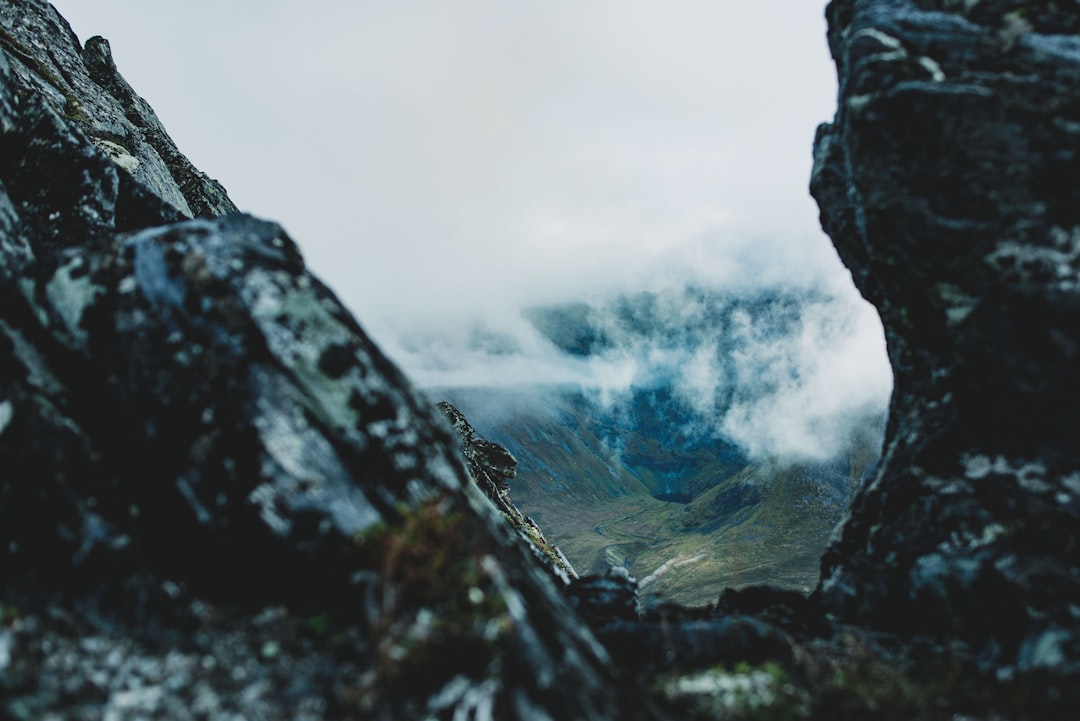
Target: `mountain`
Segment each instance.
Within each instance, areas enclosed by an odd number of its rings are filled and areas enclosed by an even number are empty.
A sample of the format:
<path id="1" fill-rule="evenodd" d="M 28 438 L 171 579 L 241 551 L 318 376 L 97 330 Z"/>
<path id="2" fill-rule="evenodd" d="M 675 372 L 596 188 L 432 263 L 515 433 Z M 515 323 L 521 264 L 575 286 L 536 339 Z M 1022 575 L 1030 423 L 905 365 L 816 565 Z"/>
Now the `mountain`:
<path id="1" fill-rule="evenodd" d="M 518 459 L 518 474 L 513 483 L 513 497 L 549 533 L 581 572 L 603 573 L 611 566 L 625 566 L 641 580 L 644 598 L 702 605 L 715 602 L 723 587 L 768 583 L 809 592 L 817 581 L 819 560 L 833 529 L 845 513 L 851 494 L 875 460 L 885 418 L 869 404 L 852 409 L 845 425 L 848 437 L 836 440 L 821 458 L 753 457 L 725 430 L 734 409 L 754 409 L 779 395 L 797 392 L 782 383 L 800 373 L 799 359 L 793 348 L 818 308 L 832 305 L 821 293 L 781 289 L 747 295 L 695 287 L 612 297 L 607 300 L 532 309 L 526 317 L 562 353 L 586 363 L 634 366 L 633 378 L 625 388 L 606 389 L 535 385 L 506 388 L 443 388 L 430 391 L 433 398 L 446 397 Z"/>

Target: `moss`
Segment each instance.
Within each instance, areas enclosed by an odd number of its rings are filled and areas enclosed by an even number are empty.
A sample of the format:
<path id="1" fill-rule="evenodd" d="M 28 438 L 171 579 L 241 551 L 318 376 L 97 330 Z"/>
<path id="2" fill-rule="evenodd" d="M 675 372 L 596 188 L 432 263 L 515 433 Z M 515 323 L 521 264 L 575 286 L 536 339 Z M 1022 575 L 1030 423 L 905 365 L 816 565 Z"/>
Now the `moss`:
<path id="1" fill-rule="evenodd" d="M 330 626 L 330 618 L 328 614 L 322 613 L 307 619 L 306 624 L 311 631 L 320 636 L 326 634 L 326 633 Z"/>
<path id="2" fill-rule="evenodd" d="M 567 566 L 566 564 L 553 547 L 536 527 L 527 522 L 522 525 L 521 529 L 534 546 L 538 548 L 550 562 L 554 566 L 561 569 L 569 574 L 574 574 L 573 569 Z M 507 516 L 508 520 L 512 520 Z"/>
<path id="3" fill-rule="evenodd" d="M 15 605 L 0 605 L 0 626 L 6 626 L 10 625 L 16 621 L 21 617 L 21 612 Z"/>
<path id="4" fill-rule="evenodd" d="M 448 593 L 456 590 L 455 586 L 476 581 L 477 569 L 467 542 L 466 518 L 462 512 L 450 509 L 448 502 L 437 500 L 423 503 L 416 507 L 398 506 L 399 523 L 377 524 L 356 539 L 357 544 L 379 570 L 383 583 L 394 587 L 395 603 L 408 607 L 420 607 L 445 601 Z"/>
<path id="5" fill-rule="evenodd" d="M 0 42 L 8 51 L 14 55 L 25 65 L 51 84 L 60 89 L 61 83 L 59 79 L 49 68 L 38 61 L 29 50 L 29 49 L 3 28 L 0 26 Z"/>
<path id="6" fill-rule="evenodd" d="M 39 77 L 60 92 L 65 99 L 65 106 L 59 110 L 60 116 L 69 121 L 84 124 L 89 123 L 90 119 L 78 98 L 71 94 L 67 85 L 47 66 L 35 58 L 31 52 L 19 41 L 0 26 L 0 44 Z"/>
<path id="7" fill-rule="evenodd" d="M 367 531 L 355 540 L 365 564 L 377 571 L 378 584 L 374 595 L 380 605 L 370 631 L 375 643 L 376 672 L 355 690 L 355 704 L 363 711 L 368 700 L 376 698 L 420 698 L 436 691 L 457 674 L 477 679 L 486 676 L 500 644 L 513 627 L 503 589 L 485 568 L 494 549 L 488 548 L 469 517 L 457 508 L 452 498 L 430 500 L 415 507 L 398 506 L 398 517 Z"/>
<path id="8" fill-rule="evenodd" d="M 1018 714 L 1025 718 L 1065 718 L 1074 716 L 1076 693 L 1065 678 L 1043 673 L 1020 674 L 1010 680 L 1004 680 L 991 671 L 980 670 L 971 658 L 961 655 L 954 656 L 937 647 L 905 649 L 902 656 L 876 647 L 864 638 L 845 632 L 830 650 L 821 649 L 804 660 L 805 684 L 811 696 L 809 719 L 864 719 L 876 721 L 899 721 L 913 718 L 944 721 L 962 717 L 985 718 L 1012 718 Z"/>
<path id="9" fill-rule="evenodd" d="M 61 115 L 67 121 L 79 124 L 90 124 L 90 118 L 84 109 L 81 102 L 73 96 L 65 93 L 66 104 L 64 109 L 62 110 Z"/>

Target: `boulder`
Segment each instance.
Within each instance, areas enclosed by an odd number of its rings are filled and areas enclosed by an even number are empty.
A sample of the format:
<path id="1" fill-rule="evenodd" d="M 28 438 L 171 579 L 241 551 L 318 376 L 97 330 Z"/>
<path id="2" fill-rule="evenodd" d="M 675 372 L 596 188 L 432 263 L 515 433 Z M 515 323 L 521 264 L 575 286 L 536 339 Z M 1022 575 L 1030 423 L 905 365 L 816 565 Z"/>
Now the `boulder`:
<path id="1" fill-rule="evenodd" d="M 309 273 L 293 240 L 277 225 L 237 213 L 223 190 L 180 156 L 148 106 L 124 83 L 100 37 L 81 45 L 54 9 L 42 0 L 3 0 L 0 4 L 0 462 L 0 716 L 6 718 L 573 718 L 619 719 L 663 716 L 645 695 L 618 680 L 604 652 L 520 539 L 471 482 L 447 425 L 367 336 L 330 290 Z"/>
<path id="2" fill-rule="evenodd" d="M 840 85 L 836 118 L 817 132 L 812 188 L 825 227 L 863 295 L 879 308 L 896 381 L 882 461 L 874 477 L 855 499 L 850 516 L 825 556 L 817 596 L 826 608 L 847 620 L 883 630 L 962 641 L 990 666 L 1080 671 L 1080 381 L 1080 50 L 1080 12 L 1074 4 L 929 0 L 834 0 L 828 7 L 830 49 L 837 63 Z"/>

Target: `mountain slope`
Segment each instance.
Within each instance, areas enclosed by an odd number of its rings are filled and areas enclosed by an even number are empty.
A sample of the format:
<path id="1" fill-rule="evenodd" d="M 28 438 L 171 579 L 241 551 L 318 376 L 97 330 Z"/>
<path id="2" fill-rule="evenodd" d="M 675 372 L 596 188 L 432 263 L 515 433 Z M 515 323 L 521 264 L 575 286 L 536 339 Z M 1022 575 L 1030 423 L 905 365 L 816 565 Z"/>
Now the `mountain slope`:
<path id="1" fill-rule="evenodd" d="M 595 302 L 535 309 L 526 314 L 535 327 L 560 351 L 583 362 L 633 368 L 627 387 L 614 389 L 541 386 L 506 388 L 446 388 L 430 390 L 432 397 L 448 399 L 520 460 L 513 497 L 552 537 L 581 572 L 602 573 L 611 565 L 625 565 L 640 579 L 646 596 L 699 605 L 713 602 L 724 587 L 767 582 L 808 592 L 817 582 L 818 561 L 856 486 L 875 459 L 882 415 L 868 404 L 850 409 L 844 437 L 822 438 L 822 458 L 754 457 L 732 437 L 731 419 L 735 414 L 754 415 L 759 407 L 796 392 L 804 372 L 791 348 L 815 317 L 811 309 L 830 303 L 818 293 L 779 290 L 748 295 L 690 287 L 678 291 L 641 293 Z"/>

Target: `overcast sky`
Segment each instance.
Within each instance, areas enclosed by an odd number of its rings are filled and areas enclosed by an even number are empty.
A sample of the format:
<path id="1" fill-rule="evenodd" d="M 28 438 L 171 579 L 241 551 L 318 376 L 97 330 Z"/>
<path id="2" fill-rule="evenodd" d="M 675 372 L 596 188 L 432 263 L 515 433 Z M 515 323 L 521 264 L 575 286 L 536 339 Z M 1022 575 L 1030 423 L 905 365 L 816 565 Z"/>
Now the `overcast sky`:
<path id="1" fill-rule="evenodd" d="M 119 70 L 156 110 L 180 148 L 199 167 L 222 182 L 241 209 L 281 222 L 296 239 L 315 272 L 332 286 L 383 346 L 423 382 L 423 357 L 406 352 L 402 336 L 430 331 L 452 335 L 479 316 L 485 323 L 514 325 L 519 308 L 606 292 L 678 285 L 686 280 L 716 286 L 776 283 L 828 288 L 865 318 L 870 316 L 819 224 L 807 190 L 815 125 L 833 116 L 836 83 L 825 40 L 824 1 L 772 0 L 736 4 L 697 0 L 55 0 L 82 41 L 97 33 L 110 39 Z M 879 324 L 859 322 L 860 337 L 845 340 L 844 351 L 879 380 L 888 375 Z"/>
<path id="2" fill-rule="evenodd" d="M 639 283 L 658 265 L 722 264 L 733 251 L 765 245 L 785 272 L 827 273 L 839 270 L 807 191 L 814 126 L 832 115 L 836 87 L 824 37 L 823 4 L 799 0 L 769 0 L 732 6 L 712 0 L 347 0 L 61 0 L 56 3 L 82 40 L 97 33 L 109 38 L 121 72 L 158 111 L 180 148 L 201 168 L 221 181 L 241 208 L 283 223 L 300 243 L 311 263 L 361 316 L 378 316 L 396 306 L 427 306 L 433 294 L 446 293 L 439 307 L 491 303 L 500 297 L 553 296 L 610 284 Z"/>

